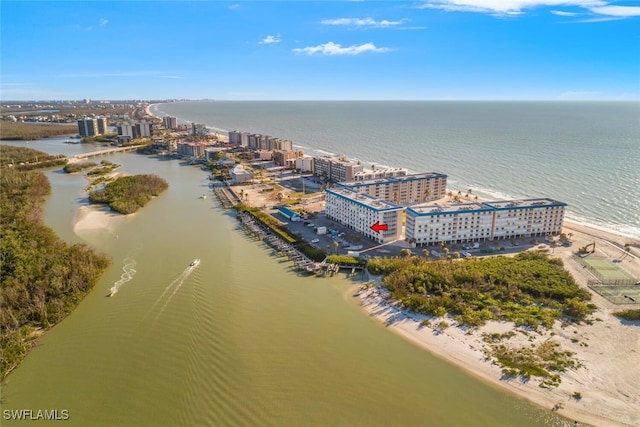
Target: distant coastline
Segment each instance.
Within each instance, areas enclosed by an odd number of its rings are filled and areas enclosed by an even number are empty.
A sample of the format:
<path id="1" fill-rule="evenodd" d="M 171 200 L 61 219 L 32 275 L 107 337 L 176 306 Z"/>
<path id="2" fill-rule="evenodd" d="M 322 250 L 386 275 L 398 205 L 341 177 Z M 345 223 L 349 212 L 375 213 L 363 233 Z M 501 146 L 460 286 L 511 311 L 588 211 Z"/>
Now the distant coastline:
<path id="1" fill-rule="evenodd" d="M 596 229 L 632 238 L 640 238 L 640 216 L 631 201 L 640 199 L 640 191 L 634 183 L 638 173 L 632 165 L 640 162 L 640 148 L 633 125 L 637 102 L 573 101 L 554 102 L 536 101 L 471 101 L 324 101 L 320 102 L 306 101 L 190 101 L 152 105 L 156 113 L 173 115 L 184 121 L 203 123 L 220 131 L 237 130 L 267 134 L 292 140 L 295 148 L 310 154 L 342 155 L 381 167 L 405 167 L 411 172 L 433 171 L 449 173 L 449 187 L 465 192 L 469 187 L 476 194 L 488 199 L 513 199 L 546 196 L 568 203 L 566 219 L 578 224 L 587 224 Z M 617 170 L 615 181 L 606 179 L 606 170 Z M 577 160 L 567 161 L 576 151 L 581 153 Z"/>

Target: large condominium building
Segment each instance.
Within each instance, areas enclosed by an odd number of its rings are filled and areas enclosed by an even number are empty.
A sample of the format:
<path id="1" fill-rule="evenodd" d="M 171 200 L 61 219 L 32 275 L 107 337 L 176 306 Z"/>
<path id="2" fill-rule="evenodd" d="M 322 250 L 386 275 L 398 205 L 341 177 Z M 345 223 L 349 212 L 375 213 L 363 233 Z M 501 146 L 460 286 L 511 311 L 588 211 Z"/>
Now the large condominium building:
<path id="1" fill-rule="evenodd" d="M 299 170 L 301 172 L 313 172 L 313 157 L 304 155 L 304 156 L 297 158 L 296 159 L 295 168 Z"/>
<path id="2" fill-rule="evenodd" d="M 314 157 L 314 162 L 313 171 L 314 175 L 319 176 L 331 181 L 335 182 L 352 181 L 356 173 L 363 171 L 363 166 L 356 162 L 352 162 L 342 157 Z"/>
<path id="3" fill-rule="evenodd" d="M 104 135 L 108 133 L 108 125 L 107 118 L 103 117 L 96 118 L 97 122 L 97 133 L 101 135 Z"/>
<path id="4" fill-rule="evenodd" d="M 558 201 L 546 198 L 541 198 L 537 199 L 515 200 L 488 202 L 484 203 L 496 210 L 495 211 L 494 229 L 492 238 L 505 239 L 510 239 L 516 237 L 543 236 L 560 233 L 562 229 L 566 204 Z"/>
<path id="5" fill-rule="evenodd" d="M 206 145 L 203 143 L 177 143 L 177 153 L 181 155 L 189 157 L 200 158 L 205 156 L 205 149 Z"/>
<path id="6" fill-rule="evenodd" d="M 447 175 L 439 173 L 430 173 L 424 173 L 393 177 L 367 180 L 343 182 L 337 185 L 359 192 L 368 194 L 374 197 L 389 201 L 397 204 L 406 205 L 439 199 L 446 196 Z"/>
<path id="7" fill-rule="evenodd" d="M 166 129 L 173 129 L 177 128 L 177 118 L 175 117 L 170 116 L 166 116 L 164 117 L 163 118 L 163 124 Z"/>
<path id="8" fill-rule="evenodd" d="M 98 124 L 97 119 L 81 119 L 77 121 L 79 134 L 81 137 L 94 136 L 98 134 Z"/>
<path id="9" fill-rule="evenodd" d="M 230 131 L 228 134 L 229 139 L 229 143 L 233 144 L 237 144 L 242 146 L 244 147 L 248 147 L 249 145 L 249 135 L 251 135 L 247 132 L 235 131 Z"/>
<path id="10" fill-rule="evenodd" d="M 107 119 L 103 117 L 98 118 L 82 119 L 77 121 L 78 125 L 78 131 L 81 137 L 100 135 L 104 135 L 108 132 L 107 123 Z"/>
<path id="11" fill-rule="evenodd" d="M 325 191 L 326 208 L 325 209 L 326 217 L 335 221 L 355 231 L 381 243 L 392 241 L 401 238 L 402 230 L 402 217 L 403 207 L 378 199 L 367 194 L 360 193 L 341 187 L 331 188 Z M 371 227 L 377 223 L 387 229 L 376 232 Z"/>
<path id="12" fill-rule="evenodd" d="M 149 122 L 139 122 L 134 125 L 134 138 L 145 137 L 149 137 L 153 135 L 153 124 Z"/>
<path id="13" fill-rule="evenodd" d="M 496 239 L 508 239 L 556 234 L 561 232 L 566 204 L 552 199 L 543 198 L 535 199 L 474 203 L 440 204 L 427 204 L 408 207 L 406 213 L 405 236 L 419 245 L 435 244 L 441 241 L 454 243 L 475 242 Z"/>

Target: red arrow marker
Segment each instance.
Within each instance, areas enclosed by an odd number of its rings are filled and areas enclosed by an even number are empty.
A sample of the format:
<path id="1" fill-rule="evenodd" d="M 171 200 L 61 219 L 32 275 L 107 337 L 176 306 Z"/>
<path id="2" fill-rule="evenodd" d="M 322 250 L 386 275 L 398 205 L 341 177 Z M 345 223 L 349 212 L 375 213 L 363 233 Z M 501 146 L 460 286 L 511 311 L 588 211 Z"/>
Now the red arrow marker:
<path id="1" fill-rule="evenodd" d="M 375 224 L 370 227 L 373 231 L 378 233 L 381 231 L 387 231 L 388 229 L 388 224 L 380 224 L 378 220 Z"/>

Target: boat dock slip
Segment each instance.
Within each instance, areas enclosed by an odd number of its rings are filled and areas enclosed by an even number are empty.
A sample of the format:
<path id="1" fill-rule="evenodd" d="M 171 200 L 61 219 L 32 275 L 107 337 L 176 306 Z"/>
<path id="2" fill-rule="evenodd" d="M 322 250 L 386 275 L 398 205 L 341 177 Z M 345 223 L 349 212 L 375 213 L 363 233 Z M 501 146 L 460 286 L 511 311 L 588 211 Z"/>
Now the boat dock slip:
<path id="1" fill-rule="evenodd" d="M 320 265 L 308 258 L 294 247 L 277 236 L 247 213 L 241 212 L 243 213 L 238 213 L 238 218 L 249 232 L 260 238 L 285 255 L 296 264 L 296 267 L 307 272 L 314 272 L 320 269 Z"/>

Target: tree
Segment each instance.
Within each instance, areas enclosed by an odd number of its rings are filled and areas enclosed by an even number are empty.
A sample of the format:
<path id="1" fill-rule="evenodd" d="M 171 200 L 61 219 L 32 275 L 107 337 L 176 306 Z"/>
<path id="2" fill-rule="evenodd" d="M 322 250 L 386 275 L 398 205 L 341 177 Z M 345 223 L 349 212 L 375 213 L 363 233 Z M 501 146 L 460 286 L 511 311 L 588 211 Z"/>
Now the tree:
<path id="1" fill-rule="evenodd" d="M 403 258 L 407 258 L 410 257 L 411 253 L 411 250 L 407 248 L 403 248 L 400 252 L 400 256 Z"/>
<path id="2" fill-rule="evenodd" d="M 333 242 L 333 247 L 336 254 L 338 254 L 339 243 L 336 241 Z"/>
<path id="3" fill-rule="evenodd" d="M 430 251 L 427 249 L 423 249 L 422 253 L 425 258 L 429 258 L 430 255 Z"/>

